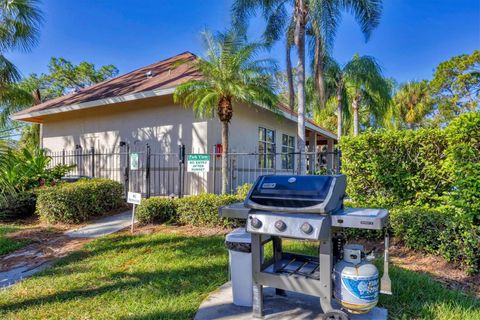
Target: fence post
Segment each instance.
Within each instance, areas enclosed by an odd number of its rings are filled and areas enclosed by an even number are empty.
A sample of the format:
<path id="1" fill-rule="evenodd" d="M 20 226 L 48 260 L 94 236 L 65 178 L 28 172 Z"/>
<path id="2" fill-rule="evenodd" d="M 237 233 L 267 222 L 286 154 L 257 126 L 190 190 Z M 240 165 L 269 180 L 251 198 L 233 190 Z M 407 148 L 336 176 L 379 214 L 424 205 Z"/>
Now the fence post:
<path id="1" fill-rule="evenodd" d="M 91 150 L 91 173 L 93 179 L 95 176 L 95 150 L 93 146 L 92 145 L 90 152 Z"/>
<path id="2" fill-rule="evenodd" d="M 125 199 L 127 199 L 129 190 L 129 179 L 130 161 L 130 147 L 128 143 L 126 146 L 126 166 L 124 171 L 124 175 L 125 193 Z"/>
<path id="3" fill-rule="evenodd" d="M 338 165 L 337 170 L 338 172 L 336 173 L 340 174 L 341 172 L 341 164 L 342 166 L 341 159 L 341 151 L 342 150 L 338 149 L 337 150 Z"/>
<path id="4" fill-rule="evenodd" d="M 179 186 L 178 194 L 180 198 L 183 196 L 183 171 L 185 160 L 185 145 L 180 145 L 179 148 L 179 177 L 178 188 Z"/>
<path id="5" fill-rule="evenodd" d="M 65 154 L 66 152 L 64 148 L 62 151 L 62 165 L 65 165 L 66 161 L 65 157 L 66 155 Z"/>
<path id="6" fill-rule="evenodd" d="M 151 193 L 150 178 L 150 160 L 151 150 L 149 145 L 147 143 L 146 145 L 146 183 L 147 187 L 146 194 L 146 198 L 150 198 Z"/>

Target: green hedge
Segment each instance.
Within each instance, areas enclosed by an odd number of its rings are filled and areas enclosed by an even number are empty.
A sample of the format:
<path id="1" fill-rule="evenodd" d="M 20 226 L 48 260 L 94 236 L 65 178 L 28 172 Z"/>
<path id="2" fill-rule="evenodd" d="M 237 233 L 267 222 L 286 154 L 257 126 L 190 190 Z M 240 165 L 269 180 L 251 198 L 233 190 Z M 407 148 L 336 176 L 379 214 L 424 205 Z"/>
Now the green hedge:
<path id="1" fill-rule="evenodd" d="M 172 222 L 176 220 L 176 203 L 174 199 L 158 197 L 152 197 L 148 199 L 143 199 L 141 203 L 136 210 L 136 217 L 139 222 L 143 224 L 151 223 L 155 223 Z"/>
<path id="2" fill-rule="evenodd" d="M 202 226 L 213 227 L 217 226 L 222 227 L 228 227 L 237 225 L 234 219 L 227 219 L 219 217 L 218 211 L 219 207 L 244 200 L 234 195 L 217 195 L 205 193 L 205 194 L 181 198 L 177 200 L 177 204 L 176 206 L 178 221 L 181 224 L 185 224 L 197 226 Z"/>
<path id="3" fill-rule="evenodd" d="M 205 194 L 172 199 L 168 198 L 154 197 L 142 201 L 137 210 L 137 220 L 141 223 L 169 222 L 184 225 L 190 225 L 204 227 L 233 227 L 239 225 L 237 221 L 233 219 L 227 219 L 219 217 L 218 210 L 221 206 L 244 200 L 236 195 L 219 195 L 204 193 Z"/>
<path id="4" fill-rule="evenodd" d="M 461 263 L 472 273 L 480 273 L 480 112 L 473 112 L 458 116 L 446 129 L 429 129 L 394 131 L 369 131 L 357 137 L 343 137 L 341 142 L 343 171 L 348 177 L 348 193 L 354 206 L 386 207 L 391 209 L 391 231 L 410 248 L 443 256 L 449 260 Z M 358 236 L 360 232 L 347 232 L 352 237 Z M 373 237 L 379 235 L 371 232 L 366 235 Z"/>
<path id="5" fill-rule="evenodd" d="M 53 187 L 49 187 L 38 189 L 37 196 L 36 212 L 43 221 L 54 223 L 60 222 L 67 223 L 78 223 L 86 220 L 94 216 L 102 215 L 111 210 L 121 207 L 123 203 L 122 197 L 123 193 L 123 188 L 120 183 L 106 179 L 92 179 L 90 180 L 83 180 L 73 183 L 64 183 Z"/>
<path id="6" fill-rule="evenodd" d="M 444 194 L 452 188 L 449 172 L 443 169 L 443 162 L 446 158 L 447 140 L 446 130 L 434 129 L 424 129 L 415 131 L 410 130 L 396 131 L 368 131 L 356 137 L 343 137 L 341 142 L 342 158 L 342 172 L 348 177 L 347 192 L 354 202 L 372 206 L 391 207 L 402 205 L 421 205 L 425 204 L 434 205 L 443 201 Z"/>
<path id="7" fill-rule="evenodd" d="M 408 207 L 397 209 L 392 209 L 390 213 L 390 226 L 393 233 L 396 238 L 402 240 L 405 245 L 410 248 L 421 251 L 442 256 L 448 260 L 453 261 L 464 266 L 469 273 L 476 273 L 480 271 L 480 226 L 471 224 L 458 209 L 450 206 L 446 206 L 435 209 L 429 208 Z"/>
<path id="8" fill-rule="evenodd" d="M 480 113 L 467 113 L 457 118 L 446 128 L 448 144 L 447 157 L 443 167 L 450 173 L 454 188 L 453 189 L 451 203 L 457 207 L 462 209 L 471 221 L 476 225 L 480 225 Z"/>
<path id="9" fill-rule="evenodd" d="M 36 200 L 36 196 L 34 192 L 28 191 L 24 191 L 22 192 L 14 193 L 6 197 L 6 201 L 0 205 L 0 220 L 9 221 L 28 217 L 34 214 L 35 210 Z"/>

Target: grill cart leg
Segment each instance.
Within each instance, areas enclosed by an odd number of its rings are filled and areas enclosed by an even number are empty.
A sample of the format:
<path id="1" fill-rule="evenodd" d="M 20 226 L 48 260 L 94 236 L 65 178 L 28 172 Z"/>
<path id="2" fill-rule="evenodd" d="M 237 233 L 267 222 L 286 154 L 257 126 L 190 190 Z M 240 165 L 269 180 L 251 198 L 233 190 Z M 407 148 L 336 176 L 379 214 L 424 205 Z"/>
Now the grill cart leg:
<path id="1" fill-rule="evenodd" d="M 277 272 L 281 267 L 280 263 L 282 258 L 282 239 L 279 237 L 273 237 L 273 250 L 274 268 L 274 272 Z M 285 290 L 276 288 L 275 291 L 276 295 L 285 296 Z"/>
<path id="2" fill-rule="evenodd" d="M 251 237 L 252 258 L 253 286 L 253 306 L 252 310 L 254 318 L 263 318 L 263 286 L 257 283 L 257 277 L 261 271 L 261 267 L 263 258 L 262 250 L 261 235 L 257 234 L 252 234 Z"/>
<path id="3" fill-rule="evenodd" d="M 261 285 L 254 284 L 253 287 L 253 310 L 252 310 L 254 319 L 255 318 L 262 318 L 263 316 L 263 286 Z"/>
<path id="4" fill-rule="evenodd" d="M 321 288 L 320 305 L 322 309 L 323 313 L 327 313 L 333 310 L 331 302 L 332 294 L 332 280 L 333 260 L 332 243 L 330 235 L 328 239 L 322 240 L 320 242 L 319 256 L 320 274 L 320 284 Z"/>

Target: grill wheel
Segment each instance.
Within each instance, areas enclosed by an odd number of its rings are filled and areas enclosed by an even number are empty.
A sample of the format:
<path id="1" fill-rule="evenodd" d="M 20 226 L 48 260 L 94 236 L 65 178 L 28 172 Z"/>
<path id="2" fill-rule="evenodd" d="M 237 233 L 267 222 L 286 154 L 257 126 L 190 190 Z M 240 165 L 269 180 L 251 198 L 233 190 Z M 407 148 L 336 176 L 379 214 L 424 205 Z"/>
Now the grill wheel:
<path id="1" fill-rule="evenodd" d="M 349 320 L 349 319 L 348 315 L 344 312 L 339 310 L 334 310 L 324 314 L 322 319 L 325 320 Z"/>

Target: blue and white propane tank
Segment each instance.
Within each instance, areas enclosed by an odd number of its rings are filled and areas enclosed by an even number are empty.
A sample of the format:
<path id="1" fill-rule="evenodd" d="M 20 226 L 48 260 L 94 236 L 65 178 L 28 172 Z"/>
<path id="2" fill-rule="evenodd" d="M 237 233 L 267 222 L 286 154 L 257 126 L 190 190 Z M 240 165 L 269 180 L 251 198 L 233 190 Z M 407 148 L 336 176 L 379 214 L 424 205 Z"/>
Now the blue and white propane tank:
<path id="1" fill-rule="evenodd" d="M 334 298 L 346 309 L 352 313 L 366 313 L 377 305 L 379 294 L 379 273 L 376 267 L 365 259 L 364 248 L 361 244 L 348 244 L 344 246 L 343 259 L 339 261 L 335 264 L 333 278 L 334 276 Z"/>

